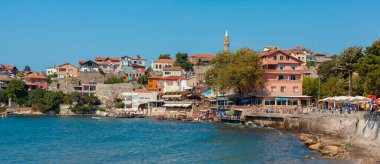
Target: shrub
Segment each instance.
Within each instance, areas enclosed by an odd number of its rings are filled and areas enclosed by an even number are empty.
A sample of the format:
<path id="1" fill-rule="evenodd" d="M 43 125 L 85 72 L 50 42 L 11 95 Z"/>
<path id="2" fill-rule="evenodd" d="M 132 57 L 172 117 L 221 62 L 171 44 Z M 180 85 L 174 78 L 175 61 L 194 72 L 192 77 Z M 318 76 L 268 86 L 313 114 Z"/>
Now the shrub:
<path id="1" fill-rule="evenodd" d="M 124 79 L 125 78 L 121 77 L 112 76 L 108 78 L 104 81 L 104 84 L 111 84 L 124 83 Z"/>
<path id="2" fill-rule="evenodd" d="M 47 106 L 41 103 L 35 103 L 37 104 L 33 104 L 31 108 L 32 108 L 33 111 L 37 112 L 38 111 L 44 113 L 48 111 L 47 107 L 45 107 Z"/>

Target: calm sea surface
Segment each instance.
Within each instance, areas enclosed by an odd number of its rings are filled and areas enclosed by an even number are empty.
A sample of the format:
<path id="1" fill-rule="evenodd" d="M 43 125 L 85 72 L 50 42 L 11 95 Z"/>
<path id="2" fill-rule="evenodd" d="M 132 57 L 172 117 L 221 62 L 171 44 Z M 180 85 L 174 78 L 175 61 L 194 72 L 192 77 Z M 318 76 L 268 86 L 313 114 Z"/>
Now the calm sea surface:
<path id="1" fill-rule="evenodd" d="M 107 118 L 101 119 L 70 117 L 10 117 L 0 120 L 0 163 L 306 163 L 314 163 L 339 162 L 337 161 L 304 159 L 304 156 L 313 156 L 318 154 L 309 150 L 290 133 L 272 129 L 256 128 L 247 128 L 229 125 L 210 124 L 175 121 L 162 121 L 147 119 L 117 119 Z"/>

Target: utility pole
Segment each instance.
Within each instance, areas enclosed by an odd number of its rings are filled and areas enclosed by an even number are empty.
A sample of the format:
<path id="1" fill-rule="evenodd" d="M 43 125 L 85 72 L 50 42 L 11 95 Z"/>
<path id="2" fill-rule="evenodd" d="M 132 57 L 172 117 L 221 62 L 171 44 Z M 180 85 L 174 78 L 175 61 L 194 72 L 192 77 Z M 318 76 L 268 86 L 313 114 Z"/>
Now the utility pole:
<path id="1" fill-rule="evenodd" d="M 353 95 L 352 94 L 352 71 L 354 70 L 348 70 L 349 76 L 349 96 Z"/>

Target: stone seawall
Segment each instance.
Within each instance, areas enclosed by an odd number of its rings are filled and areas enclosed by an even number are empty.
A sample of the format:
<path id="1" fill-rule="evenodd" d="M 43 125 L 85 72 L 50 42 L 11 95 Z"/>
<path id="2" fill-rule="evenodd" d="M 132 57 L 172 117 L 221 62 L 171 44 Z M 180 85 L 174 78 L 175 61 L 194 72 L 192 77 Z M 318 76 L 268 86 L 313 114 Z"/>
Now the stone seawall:
<path id="1" fill-rule="evenodd" d="M 118 84 L 97 84 L 96 86 L 97 90 L 96 93 L 97 97 L 101 100 L 102 103 L 108 107 L 110 105 L 114 103 L 112 102 L 116 99 L 114 98 L 120 97 L 120 95 L 124 92 L 133 91 L 133 89 L 137 89 L 141 87 L 140 86 L 139 84 L 125 83 L 122 83 Z"/>

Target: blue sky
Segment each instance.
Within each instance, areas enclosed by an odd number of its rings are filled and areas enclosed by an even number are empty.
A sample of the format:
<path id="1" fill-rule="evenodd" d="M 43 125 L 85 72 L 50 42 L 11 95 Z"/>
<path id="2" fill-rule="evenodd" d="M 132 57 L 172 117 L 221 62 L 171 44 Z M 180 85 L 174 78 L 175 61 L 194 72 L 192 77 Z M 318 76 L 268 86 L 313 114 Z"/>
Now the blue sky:
<path id="1" fill-rule="evenodd" d="M 232 51 L 242 47 L 247 47 L 261 50 L 264 45 L 277 45 L 284 49 L 291 48 L 297 45 L 301 45 L 322 53 L 339 53 L 345 48 L 352 45 L 367 46 L 380 37 L 380 9 L 380 0 L 316 0 L 311 1 L 297 0 L 250 0 L 244 1 L 226 0 L 138 0 L 134 1 L 122 0 L 0 0 L 0 63 L 16 65 L 19 69 L 23 69 L 25 65 L 30 65 L 33 70 L 40 71 L 48 67 L 68 62 L 78 65 L 79 60 L 92 59 L 97 56 L 122 56 L 127 55 L 134 56 L 138 54 L 150 60 L 162 53 L 170 53 L 173 57 L 176 52 L 199 53 L 215 53 L 223 49 L 223 42 L 225 30 L 229 31 Z"/>

